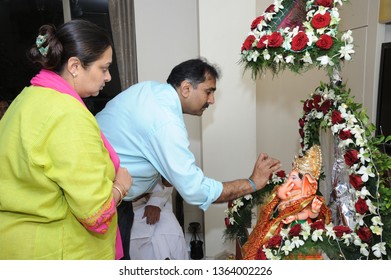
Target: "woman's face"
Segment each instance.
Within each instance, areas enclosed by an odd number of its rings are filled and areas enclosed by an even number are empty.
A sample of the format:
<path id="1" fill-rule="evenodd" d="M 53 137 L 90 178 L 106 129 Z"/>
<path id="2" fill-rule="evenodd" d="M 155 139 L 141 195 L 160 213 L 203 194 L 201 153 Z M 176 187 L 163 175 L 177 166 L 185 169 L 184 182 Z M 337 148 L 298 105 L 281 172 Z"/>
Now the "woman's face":
<path id="1" fill-rule="evenodd" d="M 93 96 L 97 96 L 103 88 L 107 82 L 111 81 L 111 76 L 109 71 L 109 67 L 112 62 L 112 48 L 109 46 L 99 59 L 91 64 L 86 68 L 82 68 L 78 73 L 77 77 L 74 80 L 74 87 L 77 93 L 83 98 Z"/>

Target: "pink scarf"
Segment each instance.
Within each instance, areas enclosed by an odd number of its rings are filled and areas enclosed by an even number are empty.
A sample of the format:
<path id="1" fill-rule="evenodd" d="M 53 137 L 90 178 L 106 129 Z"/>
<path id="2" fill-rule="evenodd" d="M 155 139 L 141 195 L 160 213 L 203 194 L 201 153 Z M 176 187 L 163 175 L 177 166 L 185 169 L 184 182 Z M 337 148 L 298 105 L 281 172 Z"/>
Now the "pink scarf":
<path id="1" fill-rule="evenodd" d="M 82 99 L 70 85 L 67 81 L 57 74 L 53 72 L 48 70 L 42 69 L 36 76 L 31 79 L 31 84 L 35 86 L 50 88 L 64 94 L 67 94 L 73 97 L 86 107 L 86 106 Z M 117 173 L 120 163 L 120 161 L 118 156 L 113 148 L 102 132 L 101 133 L 101 137 L 103 141 L 105 147 L 108 151 Z M 119 259 L 123 257 L 123 252 L 122 243 L 120 235 L 119 229 L 117 229 L 116 246 L 116 259 Z"/>

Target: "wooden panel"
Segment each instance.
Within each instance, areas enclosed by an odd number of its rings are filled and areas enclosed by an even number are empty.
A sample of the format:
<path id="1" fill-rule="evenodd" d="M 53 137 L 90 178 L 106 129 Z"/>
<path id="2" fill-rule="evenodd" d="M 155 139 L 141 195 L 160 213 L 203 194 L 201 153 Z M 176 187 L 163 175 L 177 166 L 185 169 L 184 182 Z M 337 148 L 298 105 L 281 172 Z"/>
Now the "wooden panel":
<path id="1" fill-rule="evenodd" d="M 363 27 L 368 25 L 369 17 L 368 11 L 370 10 L 368 6 L 373 3 L 371 3 L 367 0 L 355 0 L 348 2 L 344 2 L 343 6 L 337 6 L 340 12 L 340 16 L 341 20 L 339 26 L 339 30 L 343 31 L 351 29 L 352 30 Z"/>
<path id="2" fill-rule="evenodd" d="M 379 18 L 379 22 L 382 23 L 391 23 L 391 0 L 380 0 Z"/>

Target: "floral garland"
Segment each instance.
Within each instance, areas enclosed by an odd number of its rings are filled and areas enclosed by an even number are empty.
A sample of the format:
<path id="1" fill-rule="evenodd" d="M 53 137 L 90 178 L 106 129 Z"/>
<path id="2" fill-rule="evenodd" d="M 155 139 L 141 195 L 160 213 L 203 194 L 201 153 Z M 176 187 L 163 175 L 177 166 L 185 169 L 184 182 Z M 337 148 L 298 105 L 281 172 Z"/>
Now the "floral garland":
<path id="1" fill-rule="evenodd" d="M 329 129 L 339 140 L 339 146 L 346 153 L 342 156 L 349 171 L 349 180 L 354 198 L 355 216 L 358 224 L 352 229 L 346 226 L 329 224 L 325 225 L 320 222 L 298 224 L 289 229 L 282 230 L 279 235 L 272 237 L 267 245 L 259 250 L 257 258 L 262 259 L 270 259 L 293 258 L 299 255 L 305 255 L 315 248 L 320 248 L 330 259 L 380 259 L 389 257 L 391 253 L 391 189 L 387 185 L 386 174 L 391 168 L 391 157 L 379 151 L 379 145 L 391 141 L 391 137 L 373 136 L 374 126 L 368 123 L 368 117 L 359 104 L 354 103 L 344 85 L 328 85 L 321 83 L 309 99 L 304 102 L 303 108 L 304 114 L 299 120 L 299 133 L 301 137 L 301 155 L 314 144 L 320 144 L 319 137 L 319 129 Z M 236 200 L 229 204 L 226 214 L 226 227 L 225 234 L 228 239 L 233 239 L 239 237 L 245 241 L 241 231 L 245 226 L 243 222 L 248 214 L 248 209 L 260 204 L 267 194 L 261 190 L 251 195 Z M 283 176 L 274 174 L 265 188 L 269 190 L 280 184 L 284 181 Z"/>
<path id="2" fill-rule="evenodd" d="M 264 188 L 253 193 L 236 199 L 232 201 L 228 202 L 228 207 L 225 211 L 225 222 L 226 228 L 224 234 L 226 239 L 233 240 L 237 238 L 242 245 L 247 239 L 247 228 L 251 228 L 252 217 L 256 214 L 253 214 L 253 209 L 258 205 L 263 203 L 263 200 L 267 193 L 272 190 L 276 186 L 281 184 L 285 181 L 286 177 L 286 173 L 282 170 L 272 175 L 267 184 Z"/>
<path id="3" fill-rule="evenodd" d="M 268 68 L 275 74 L 287 68 L 297 73 L 305 71 L 315 66 L 319 68 L 325 68 L 330 78 L 333 74 L 334 70 L 340 70 L 340 61 L 351 61 L 351 54 L 355 53 L 353 44 L 352 32 L 349 30 L 340 36 L 338 33 L 338 26 L 340 19 L 337 6 L 349 0 L 307 0 L 305 4 L 306 15 L 301 26 L 296 26 L 281 28 L 278 30 L 274 30 L 276 23 L 282 21 L 287 12 L 287 9 L 295 5 L 295 0 L 275 0 L 273 4 L 267 8 L 265 12 L 254 20 L 251 25 L 251 30 L 241 47 L 241 63 L 244 63 L 245 69 L 251 69 L 253 78 L 262 73 Z"/>
<path id="4" fill-rule="evenodd" d="M 374 137 L 374 125 L 370 123 L 365 111 L 361 109 L 362 105 L 355 103 L 350 95 L 350 90 L 346 90 L 346 85 L 327 85 L 322 82 L 309 99 L 304 102 L 303 108 L 304 114 L 299 120 L 299 130 L 302 153 L 314 144 L 319 144 L 319 129 L 331 129 L 332 134 L 338 139 L 338 147 L 344 151 L 343 157 L 349 173 L 349 181 L 352 193 L 355 198 L 354 205 L 356 213 L 357 226 L 349 236 L 342 236 L 345 240 L 349 238 L 352 243 L 359 247 L 362 255 L 369 258 L 379 258 L 387 254 L 386 245 L 390 251 L 391 245 L 389 237 L 383 238 L 384 219 L 388 218 L 390 205 L 390 196 L 383 196 L 380 201 L 380 194 L 385 194 L 389 188 L 386 184 L 386 173 L 391 167 L 391 160 L 389 156 L 379 151 L 379 144 L 390 141 L 391 137 L 384 138 L 384 136 Z M 383 210 L 384 215 L 380 215 Z"/>

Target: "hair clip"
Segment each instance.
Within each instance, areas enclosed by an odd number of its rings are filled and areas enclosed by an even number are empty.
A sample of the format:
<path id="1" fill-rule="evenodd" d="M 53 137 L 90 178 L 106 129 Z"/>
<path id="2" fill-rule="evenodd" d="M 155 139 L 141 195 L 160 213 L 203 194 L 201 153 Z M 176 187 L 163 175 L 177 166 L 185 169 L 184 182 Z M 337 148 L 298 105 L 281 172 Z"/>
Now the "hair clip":
<path id="1" fill-rule="evenodd" d="M 47 38 L 47 34 L 43 35 L 38 35 L 36 39 L 36 44 L 37 48 L 39 48 L 45 43 Z"/>
<path id="2" fill-rule="evenodd" d="M 46 34 L 44 35 L 38 35 L 36 39 L 36 45 L 38 49 L 38 50 L 42 56 L 46 57 L 47 53 L 48 53 L 49 45 L 48 45 L 45 47 L 43 47 L 43 44 L 46 42 L 47 38 L 48 35 Z"/>
<path id="3" fill-rule="evenodd" d="M 45 46 L 47 47 L 41 47 L 37 50 L 41 53 L 42 56 L 46 57 L 47 53 L 48 53 L 49 45 Z"/>

